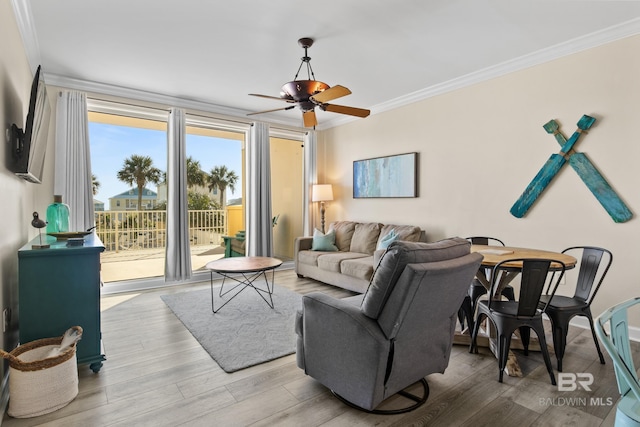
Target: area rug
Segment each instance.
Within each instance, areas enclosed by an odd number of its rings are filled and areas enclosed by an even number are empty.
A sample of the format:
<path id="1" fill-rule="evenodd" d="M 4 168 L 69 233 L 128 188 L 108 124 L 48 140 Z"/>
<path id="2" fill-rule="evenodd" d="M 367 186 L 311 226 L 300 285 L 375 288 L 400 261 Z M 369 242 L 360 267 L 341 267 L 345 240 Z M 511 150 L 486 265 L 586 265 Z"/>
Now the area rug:
<path id="1" fill-rule="evenodd" d="M 246 288 L 218 312 L 214 314 L 211 308 L 211 292 L 209 288 L 201 290 L 162 295 L 161 298 L 223 370 L 229 373 L 295 353 L 296 339 L 294 325 L 296 312 L 301 306 L 302 296 L 296 293 L 275 285 L 273 297 L 274 309 L 270 308 L 255 290 Z M 219 287 L 214 287 L 214 298 L 216 310 L 224 303 L 229 295 L 219 298 Z M 256 281 L 257 286 L 264 289 L 264 282 L 260 283 Z"/>

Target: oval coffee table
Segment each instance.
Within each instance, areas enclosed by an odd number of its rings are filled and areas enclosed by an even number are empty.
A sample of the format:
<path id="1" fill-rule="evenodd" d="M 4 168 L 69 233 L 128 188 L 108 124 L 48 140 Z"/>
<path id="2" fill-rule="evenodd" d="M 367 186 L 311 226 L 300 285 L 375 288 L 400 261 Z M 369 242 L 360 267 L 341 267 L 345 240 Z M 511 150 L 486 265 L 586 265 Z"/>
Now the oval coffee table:
<path id="1" fill-rule="evenodd" d="M 212 310 L 214 314 L 221 309 L 241 292 L 248 287 L 253 288 L 267 304 L 270 308 L 274 309 L 274 305 L 272 297 L 274 288 L 274 283 L 275 269 L 281 265 L 282 261 L 276 258 L 268 257 L 231 257 L 212 261 L 206 264 L 205 268 L 211 271 L 211 280 L 210 278 Z M 219 296 L 222 297 L 231 292 L 237 291 L 216 310 L 214 304 L 213 281 L 213 273 L 217 273 L 224 277 L 220 289 Z M 223 291 L 225 282 L 228 278 L 236 282 L 229 290 Z M 257 286 L 253 283 L 260 277 L 264 277 L 266 289 Z M 270 285 L 267 275 L 267 271 L 273 271 Z M 265 295 L 269 297 L 268 301 Z"/>

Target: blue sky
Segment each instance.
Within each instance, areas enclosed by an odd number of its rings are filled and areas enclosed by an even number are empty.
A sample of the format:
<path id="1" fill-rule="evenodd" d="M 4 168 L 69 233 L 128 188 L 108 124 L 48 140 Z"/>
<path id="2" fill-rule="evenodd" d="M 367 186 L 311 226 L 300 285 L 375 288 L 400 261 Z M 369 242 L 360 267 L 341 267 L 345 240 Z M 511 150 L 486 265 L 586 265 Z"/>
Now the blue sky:
<path id="1" fill-rule="evenodd" d="M 134 154 L 149 156 L 153 159 L 154 166 L 166 172 L 167 166 L 166 132 L 162 131 L 90 122 L 89 126 L 92 166 L 92 172 L 97 178 L 101 185 L 95 198 L 105 203 L 105 209 L 108 209 L 108 199 L 129 189 L 128 185 L 117 179 L 117 171 L 121 169 L 125 159 Z M 241 178 L 241 141 L 194 135 L 187 135 L 187 155 L 199 161 L 202 169 L 206 172 L 210 172 L 213 167 L 224 165 L 231 170 L 235 171 L 236 175 Z M 227 201 L 241 196 L 241 183 L 240 178 L 234 192 L 227 189 Z M 156 191 L 156 184 L 148 184 L 149 189 Z"/>

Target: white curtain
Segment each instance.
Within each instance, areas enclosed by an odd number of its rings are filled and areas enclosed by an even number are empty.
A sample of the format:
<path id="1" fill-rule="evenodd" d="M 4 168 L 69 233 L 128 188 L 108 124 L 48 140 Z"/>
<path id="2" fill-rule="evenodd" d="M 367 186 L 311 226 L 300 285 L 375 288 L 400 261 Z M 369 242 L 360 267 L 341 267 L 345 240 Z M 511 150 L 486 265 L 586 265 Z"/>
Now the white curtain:
<path id="1" fill-rule="evenodd" d="M 246 172 L 247 180 L 246 187 L 247 196 L 246 246 L 246 256 L 273 256 L 273 238 L 271 190 L 270 153 L 269 128 L 267 123 L 255 122 L 251 128 L 246 155 Z"/>
<path id="2" fill-rule="evenodd" d="M 313 235 L 314 224 L 316 223 L 317 210 L 311 200 L 311 193 L 312 185 L 317 183 L 317 135 L 315 131 L 307 131 L 303 137 L 304 151 L 304 183 L 303 206 L 303 228 L 305 235 L 309 236 Z"/>
<path id="3" fill-rule="evenodd" d="M 168 130 L 167 181 L 167 214 L 165 272 L 165 281 L 177 281 L 191 278 L 191 258 L 189 241 L 187 197 L 186 146 L 186 136 L 185 113 L 182 109 L 172 108 L 169 115 Z"/>
<path id="4" fill-rule="evenodd" d="M 95 226 L 90 150 L 86 94 L 75 91 L 63 91 L 58 95 L 56 117 L 55 161 L 54 172 L 54 194 L 62 196 L 64 202 L 70 207 L 70 231 L 83 231 Z"/>

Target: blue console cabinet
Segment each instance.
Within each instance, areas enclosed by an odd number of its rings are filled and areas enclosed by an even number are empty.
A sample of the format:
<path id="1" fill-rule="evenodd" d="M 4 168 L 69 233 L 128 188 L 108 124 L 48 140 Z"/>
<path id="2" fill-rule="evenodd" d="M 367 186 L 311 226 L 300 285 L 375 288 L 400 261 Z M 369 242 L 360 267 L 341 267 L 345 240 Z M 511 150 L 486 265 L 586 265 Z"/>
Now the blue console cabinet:
<path id="1" fill-rule="evenodd" d="M 99 238 L 94 233 L 85 237 L 83 246 L 67 247 L 67 240 L 57 240 L 50 236 L 42 236 L 43 243 L 50 244 L 49 248 L 34 250 L 33 246 L 41 243 L 38 236 L 19 250 L 19 337 L 22 344 L 38 339 L 60 336 L 70 327 L 78 325 L 83 328 L 83 335 L 77 346 L 77 354 L 78 364 L 89 364 L 94 373 L 99 371 L 105 358 L 102 348 L 101 337 L 100 302 L 100 255 L 105 249 Z"/>

